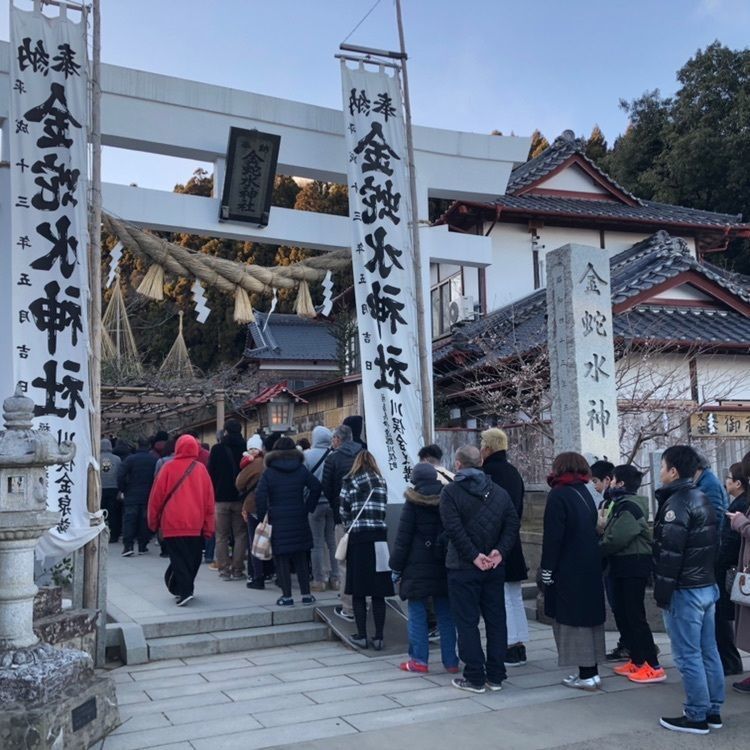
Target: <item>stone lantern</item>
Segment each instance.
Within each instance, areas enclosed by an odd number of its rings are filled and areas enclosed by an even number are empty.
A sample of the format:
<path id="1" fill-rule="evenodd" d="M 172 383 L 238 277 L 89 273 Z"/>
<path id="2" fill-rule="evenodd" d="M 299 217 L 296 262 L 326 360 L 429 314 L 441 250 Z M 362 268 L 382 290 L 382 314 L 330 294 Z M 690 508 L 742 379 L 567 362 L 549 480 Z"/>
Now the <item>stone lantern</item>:
<path id="1" fill-rule="evenodd" d="M 118 716 L 114 686 L 111 680 L 96 676 L 90 655 L 75 649 L 57 649 L 39 641 L 33 630 L 33 602 L 37 589 L 34 583 L 34 550 L 39 537 L 58 522 L 59 514 L 47 510 L 47 490 L 46 467 L 69 462 L 75 455 L 73 443 L 60 443 L 48 432 L 35 431 L 32 427 L 34 403 L 17 389 L 15 396 L 4 400 L 3 411 L 6 430 L 0 433 L 0 748 L 64 748 L 70 750 L 87 747 L 117 724 Z"/>

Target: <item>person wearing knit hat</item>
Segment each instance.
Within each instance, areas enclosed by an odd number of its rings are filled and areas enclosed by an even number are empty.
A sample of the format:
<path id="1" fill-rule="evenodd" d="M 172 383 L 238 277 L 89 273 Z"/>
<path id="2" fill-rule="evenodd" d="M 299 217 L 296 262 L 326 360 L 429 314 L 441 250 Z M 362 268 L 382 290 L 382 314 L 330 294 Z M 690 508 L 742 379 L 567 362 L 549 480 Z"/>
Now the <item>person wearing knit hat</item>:
<path id="1" fill-rule="evenodd" d="M 435 465 L 423 462 L 415 465 L 411 474 L 412 488 L 406 489 L 398 531 L 389 563 L 394 582 L 400 582 L 399 596 L 408 603 L 409 660 L 400 664 L 402 671 L 428 673 L 429 645 L 428 608 L 431 599 L 438 621 L 442 661 L 447 673 L 458 673 L 458 657 L 456 653 L 456 633 L 448 597 L 447 572 L 445 566 L 445 548 L 441 541 L 443 529 L 440 513 L 440 493 L 444 485 L 439 481 Z"/>
<path id="2" fill-rule="evenodd" d="M 507 624 L 507 650 L 505 660 L 506 666 L 521 666 L 526 664 L 526 655 L 525 644 L 529 639 L 528 623 L 522 593 L 522 581 L 528 577 L 528 567 L 524 557 L 521 539 L 519 535 L 505 562 L 505 579 L 504 594 Z M 508 439 L 507 434 L 499 428 L 492 428 L 481 432 L 481 444 L 482 470 L 499 486 L 509 494 L 520 522 L 523 512 L 524 482 L 516 468 L 507 459 Z"/>

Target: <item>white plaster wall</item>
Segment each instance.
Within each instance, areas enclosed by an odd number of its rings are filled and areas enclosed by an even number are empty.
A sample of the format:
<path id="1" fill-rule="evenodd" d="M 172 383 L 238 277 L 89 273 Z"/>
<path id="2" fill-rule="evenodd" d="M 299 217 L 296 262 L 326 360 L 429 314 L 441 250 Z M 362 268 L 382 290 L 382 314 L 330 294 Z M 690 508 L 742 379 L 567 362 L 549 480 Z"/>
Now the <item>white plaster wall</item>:
<path id="1" fill-rule="evenodd" d="M 683 284 L 683 285 L 655 295 L 653 298 L 654 299 L 696 301 L 708 301 L 714 299 L 690 284 Z"/>
<path id="2" fill-rule="evenodd" d="M 571 166 L 561 172 L 554 175 L 547 180 L 539 184 L 538 188 L 604 194 L 608 194 L 606 190 L 593 180 L 582 170 L 576 166 Z"/>
<path id="3" fill-rule="evenodd" d="M 625 232 L 604 230 L 604 241 L 605 247 L 611 257 L 629 248 L 633 245 L 650 236 L 650 233 L 636 232 Z"/>
<path id="4" fill-rule="evenodd" d="M 531 242 L 531 236 L 526 225 L 516 224 L 496 225 L 490 236 L 492 243 L 492 264 L 486 268 L 487 313 L 518 300 L 533 291 L 533 272 Z"/>
<path id="5" fill-rule="evenodd" d="M 463 267 L 463 292 L 464 296 L 468 296 L 473 298 L 476 305 L 480 302 L 479 281 L 479 270 L 475 267 Z"/>
<path id="6" fill-rule="evenodd" d="M 618 360 L 617 367 L 618 398 L 625 400 L 667 400 L 672 401 L 691 399 L 689 362 L 686 356 L 678 354 L 651 354 L 635 353 Z"/>
<path id="7" fill-rule="evenodd" d="M 709 401 L 728 400 L 750 401 L 750 357 L 746 355 L 714 355 L 697 358 L 697 363 L 699 395 L 701 399 Z"/>

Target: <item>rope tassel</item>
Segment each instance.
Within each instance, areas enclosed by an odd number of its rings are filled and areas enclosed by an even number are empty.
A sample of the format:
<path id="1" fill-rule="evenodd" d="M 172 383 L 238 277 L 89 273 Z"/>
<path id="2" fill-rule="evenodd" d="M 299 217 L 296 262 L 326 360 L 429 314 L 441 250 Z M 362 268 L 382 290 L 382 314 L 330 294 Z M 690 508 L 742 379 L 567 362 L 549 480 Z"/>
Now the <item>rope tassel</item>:
<path id="1" fill-rule="evenodd" d="M 235 290 L 234 322 L 243 324 L 255 322 L 255 318 L 250 300 L 247 291 L 238 285 Z"/>
<path id="2" fill-rule="evenodd" d="M 160 301 L 164 299 L 163 284 L 164 286 L 164 270 L 161 265 L 154 263 L 148 269 L 142 281 L 137 289 L 137 292 L 151 299 Z"/>
<path id="3" fill-rule="evenodd" d="M 308 318 L 313 318 L 318 317 L 313 305 L 308 283 L 304 280 L 299 282 L 298 293 L 295 306 L 295 311 L 298 316 Z"/>

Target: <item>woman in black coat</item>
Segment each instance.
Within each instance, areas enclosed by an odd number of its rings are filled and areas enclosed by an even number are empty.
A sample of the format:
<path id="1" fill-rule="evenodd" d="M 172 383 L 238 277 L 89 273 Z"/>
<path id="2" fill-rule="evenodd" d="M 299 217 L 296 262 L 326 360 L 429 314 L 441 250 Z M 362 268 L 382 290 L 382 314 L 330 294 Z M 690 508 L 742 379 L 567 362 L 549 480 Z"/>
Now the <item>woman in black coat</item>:
<path id="1" fill-rule="evenodd" d="M 505 583 L 504 592 L 507 628 L 507 651 L 505 662 L 506 666 L 521 666 L 527 663 L 525 644 L 529 639 L 529 632 L 521 585 L 528 575 L 528 567 L 524 557 L 520 533 L 505 562 Z M 499 486 L 508 492 L 520 521 L 523 513 L 524 483 L 518 471 L 507 459 L 508 438 L 505 432 L 497 428 L 492 428 L 481 432 L 481 454 L 483 459 L 482 470 Z"/>
<path id="2" fill-rule="evenodd" d="M 432 598 L 440 632 L 441 655 L 445 670 L 455 674 L 458 670 L 458 658 L 456 652 L 456 632 L 449 603 L 445 562 L 445 547 L 441 536 L 443 529 L 439 508 L 441 487 L 434 465 L 419 462 L 414 468 L 411 477 L 413 488 L 406 490 L 399 526 L 390 562 L 394 582 L 400 581 L 400 598 L 408 601 L 409 660 L 400 664 L 403 671 L 424 673 L 428 671 L 429 645 L 428 620 L 428 599 Z"/>
<path id="3" fill-rule="evenodd" d="M 265 456 L 265 469 L 257 486 L 256 499 L 258 518 L 264 518 L 267 512 L 272 530 L 271 542 L 274 558 L 277 582 L 282 590 L 282 597 L 277 600 L 277 605 L 290 606 L 294 604 L 291 594 L 291 565 L 294 564 L 304 604 L 312 604 L 316 598 L 310 594 L 308 552 L 314 544 L 307 514 L 315 511 L 321 491 L 320 481 L 304 466 L 304 454 L 296 448 L 293 440 L 283 437 L 275 442 L 274 449 Z"/>
<path id="4" fill-rule="evenodd" d="M 566 686 L 586 690 L 595 690 L 599 687 L 598 664 L 605 656 L 604 624 L 605 608 L 598 535 L 596 531 L 597 519 L 596 505 L 586 486 L 590 477 L 588 464 L 581 454 L 570 452 L 557 455 L 548 481 L 552 489 L 548 495 L 545 509 L 541 569 L 542 582 L 544 586 L 545 614 L 554 620 L 553 630 L 558 651 L 559 666 L 578 666 L 579 672 L 562 681 Z"/>

